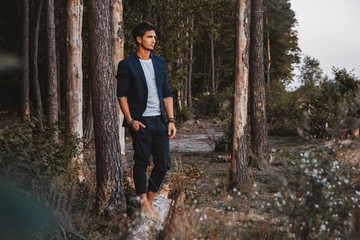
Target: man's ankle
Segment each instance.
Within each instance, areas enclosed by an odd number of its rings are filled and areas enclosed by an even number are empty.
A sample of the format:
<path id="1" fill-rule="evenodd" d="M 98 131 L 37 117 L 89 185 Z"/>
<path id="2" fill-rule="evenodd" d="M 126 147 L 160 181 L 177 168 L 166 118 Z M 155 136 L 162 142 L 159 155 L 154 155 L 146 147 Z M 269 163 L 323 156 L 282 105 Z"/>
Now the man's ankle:
<path id="1" fill-rule="evenodd" d="M 155 197 L 157 194 L 157 192 L 153 192 L 149 191 L 148 193 L 147 191 L 147 198 L 148 202 L 153 202 Z"/>
<path id="2" fill-rule="evenodd" d="M 138 195 L 140 199 L 140 204 L 142 208 L 147 206 L 148 204 L 147 193 L 142 194 Z"/>

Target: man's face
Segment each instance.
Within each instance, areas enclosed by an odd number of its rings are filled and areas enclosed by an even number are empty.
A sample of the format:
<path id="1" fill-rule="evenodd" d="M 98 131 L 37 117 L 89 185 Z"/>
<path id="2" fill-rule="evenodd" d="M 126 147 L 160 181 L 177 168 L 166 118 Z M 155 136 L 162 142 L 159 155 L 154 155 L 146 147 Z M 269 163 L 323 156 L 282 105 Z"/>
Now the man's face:
<path id="1" fill-rule="evenodd" d="M 146 31 L 142 38 L 141 39 L 138 35 L 137 39 L 140 45 L 140 47 L 148 51 L 149 51 L 153 50 L 155 45 L 156 39 L 156 35 L 154 30 L 149 30 L 151 31 Z"/>

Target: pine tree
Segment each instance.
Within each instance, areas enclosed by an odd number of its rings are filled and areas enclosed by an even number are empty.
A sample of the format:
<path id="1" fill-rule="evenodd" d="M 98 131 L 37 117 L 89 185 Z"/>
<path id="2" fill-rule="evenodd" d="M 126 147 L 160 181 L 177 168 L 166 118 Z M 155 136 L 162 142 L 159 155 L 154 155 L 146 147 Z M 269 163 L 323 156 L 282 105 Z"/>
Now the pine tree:
<path id="1" fill-rule="evenodd" d="M 237 11 L 236 16 L 236 40 L 235 63 L 234 86 L 234 96 L 233 119 L 233 130 L 231 163 L 229 179 L 229 188 L 247 184 L 249 180 L 247 149 L 246 141 L 247 119 L 248 86 L 249 72 L 249 62 L 250 40 L 250 0 L 238 0 L 236 8 Z"/>

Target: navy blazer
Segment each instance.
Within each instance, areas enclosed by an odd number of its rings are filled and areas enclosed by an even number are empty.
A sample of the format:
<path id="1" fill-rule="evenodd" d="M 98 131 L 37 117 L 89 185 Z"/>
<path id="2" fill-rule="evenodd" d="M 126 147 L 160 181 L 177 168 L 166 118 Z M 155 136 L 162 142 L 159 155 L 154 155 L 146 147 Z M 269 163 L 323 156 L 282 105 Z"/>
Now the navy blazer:
<path id="1" fill-rule="evenodd" d="M 147 104 L 148 92 L 146 80 L 139 58 L 136 53 L 132 55 L 119 62 L 118 66 L 117 77 L 117 94 L 118 98 L 126 96 L 128 101 L 131 117 L 136 120 L 140 120 L 140 119 L 145 111 Z M 162 115 L 164 122 L 166 122 L 165 117 L 165 111 L 163 99 L 168 97 L 172 97 L 172 95 L 167 78 L 166 64 L 163 58 L 154 54 L 150 54 L 153 63 L 158 94 L 160 102 L 160 106 Z M 125 121 L 124 119 L 123 126 L 126 125 Z"/>

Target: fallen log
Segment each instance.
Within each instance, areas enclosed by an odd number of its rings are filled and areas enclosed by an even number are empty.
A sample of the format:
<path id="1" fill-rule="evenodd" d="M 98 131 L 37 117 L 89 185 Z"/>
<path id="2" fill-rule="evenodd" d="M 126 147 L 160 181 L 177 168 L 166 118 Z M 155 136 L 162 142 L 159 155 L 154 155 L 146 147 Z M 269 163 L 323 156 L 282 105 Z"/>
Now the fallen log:
<path id="1" fill-rule="evenodd" d="M 148 240 L 158 239 L 160 233 L 163 228 L 163 224 L 167 217 L 170 208 L 170 204 L 171 202 L 169 198 L 168 200 L 168 187 L 163 187 L 163 189 L 155 198 L 153 203 L 160 215 L 161 219 L 162 220 L 158 223 L 157 223 L 144 217 L 143 217 L 128 237 L 127 239 L 130 240 L 139 240 L 150 239 Z"/>

